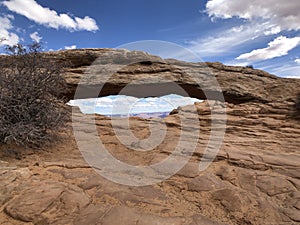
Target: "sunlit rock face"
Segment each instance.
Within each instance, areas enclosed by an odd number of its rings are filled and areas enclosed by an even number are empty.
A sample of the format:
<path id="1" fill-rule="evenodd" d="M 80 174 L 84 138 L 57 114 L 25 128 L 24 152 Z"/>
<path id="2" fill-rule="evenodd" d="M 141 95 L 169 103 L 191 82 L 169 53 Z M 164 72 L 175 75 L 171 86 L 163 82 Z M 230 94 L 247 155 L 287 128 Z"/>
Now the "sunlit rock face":
<path id="1" fill-rule="evenodd" d="M 78 121 L 77 127 L 71 124 L 65 134 L 66 139 L 58 145 L 44 151 L 32 151 L 20 148 L 20 154 L 16 153 L 17 146 L 0 146 L 0 200 L 1 204 L 0 217 L 0 224 L 101 224 L 105 225 L 116 224 L 176 224 L 180 225 L 211 224 L 245 225 L 278 224 L 287 225 L 300 223 L 300 131 L 299 110 L 300 96 L 300 80 L 279 78 L 262 71 L 240 67 L 230 67 L 217 63 L 207 63 L 208 67 L 215 75 L 224 93 L 225 103 L 206 98 L 204 94 L 213 90 L 204 72 L 204 64 L 180 62 L 175 60 L 161 62 L 159 58 L 145 53 L 105 49 L 93 49 L 55 52 L 48 55 L 56 60 L 71 61 L 74 65 L 63 75 L 67 78 L 68 88 L 65 98 L 73 99 L 80 79 L 86 77 L 85 72 L 96 58 L 107 53 L 107 58 L 101 62 L 105 69 L 120 65 L 127 57 L 149 56 L 149 61 L 127 67 L 115 74 L 98 96 L 120 95 L 120 90 L 137 77 L 142 78 L 151 77 L 158 82 L 162 77 L 166 77 L 182 87 L 188 95 L 205 101 L 178 107 L 162 120 L 154 118 L 146 119 L 136 117 L 124 118 L 110 118 L 106 116 L 82 114 L 77 107 L 73 107 L 73 119 Z M 130 165 L 144 167 L 158 164 L 171 156 L 180 140 L 186 148 L 196 141 L 195 152 L 183 168 L 171 177 L 158 183 L 142 187 L 128 186 L 113 182 L 96 173 L 110 167 L 110 173 L 119 177 L 137 177 L 127 171 L 120 173 L 114 172 L 119 168 L 108 165 L 94 170 L 83 157 L 82 146 L 87 146 L 96 153 L 99 149 L 99 140 L 116 159 Z M 212 121 L 211 112 L 217 105 L 222 105 L 226 110 L 226 131 L 219 151 L 205 171 L 199 171 L 200 163 L 209 159 L 203 157 L 206 150 L 211 153 L 212 148 L 207 148 L 208 142 L 213 144 L 220 139 L 210 139 L 212 128 L 212 122 L 217 123 L 215 129 L 219 132 L 222 121 L 219 117 Z M 143 99 L 128 98 L 136 106 L 131 109 L 140 109 L 137 103 L 143 104 L 152 102 L 148 97 L 178 94 L 169 90 L 166 83 L 160 86 L 154 83 L 161 91 L 153 93 L 143 91 L 152 86 L 136 83 L 136 95 L 130 95 Z M 88 99 L 77 102 L 82 105 L 82 112 L 89 113 L 107 109 L 102 114 L 113 112 L 112 103 L 115 97 L 105 97 L 96 104 Z M 135 151 L 142 146 L 140 142 L 159 131 L 163 124 L 166 128 L 166 134 L 162 142 L 150 151 Z M 93 98 L 98 97 L 89 95 L 88 90 L 97 90 L 103 81 L 100 74 L 82 84 L 87 93 L 81 98 Z M 187 68 L 202 78 L 201 87 L 180 71 Z M 139 141 L 127 146 L 120 140 L 128 140 L 128 129 Z M 79 146 L 73 130 L 79 128 L 79 139 L 83 145 Z M 159 173 L 142 174 L 151 178 L 160 178 Z M 192 122 L 183 130 L 181 120 Z M 121 111 L 129 107 L 119 107 L 120 101 L 115 108 Z M 119 136 L 117 136 L 113 124 L 118 128 Z M 101 158 L 100 162 L 106 162 L 108 158 Z M 90 126 L 96 129 L 95 135 L 91 130 Z M 124 121 L 131 126 L 123 127 Z M 151 133 L 150 126 L 156 131 Z M 152 59 L 157 63 L 150 63 Z"/>
<path id="2" fill-rule="evenodd" d="M 176 94 L 183 95 L 172 88 L 170 82 L 179 85 L 186 92 L 189 97 L 193 97 L 199 99 L 214 98 L 214 94 L 215 88 L 210 77 L 215 76 L 223 92 L 226 101 L 234 104 L 252 101 L 261 102 L 294 101 L 299 91 L 300 79 L 288 79 L 280 78 L 263 71 L 245 67 L 226 66 L 220 63 L 194 63 L 175 60 L 164 60 L 159 57 L 155 56 L 139 51 L 118 50 L 112 49 L 77 49 L 46 53 L 47 57 L 51 58 L 58 61 L 69 62 L 72 64 L 67 70 L 64 75 L 67 81 L 68 85 L 66 96 L 69 99 L 73 99 L 78 85 L 81 82 L 83 93 L 77 98 L 93 98 L 97 97 L 94 93 L 99 96 L 119 95 L 122 88 L 136 80 L 130 95 L 136 97 L 157 97 L 172 94 Z M 93 63 L 101 67 L 102 72 L 87 79 L 87 71 Z M 103 74 L 114 71 L 117 70 L 107 81 L 103 81 Z M 143 80 L 148 80 L 147 86 Z M 138 62 L 131 65 L 130 62 Z M 194 74 L 197 79 L 193 79 Z"/>
<path id="3" fill-rule="evenodd" d="M 153 221 L 147 224 L 219 224 L 240 225 L 281 224 L 299 224 L 300 168 L 299 164 L 300 158 L 300 122 L 289 116 L 291 103 L 258 103 L 226 104 L 227 114 L 227 128 L 222 147 L 211 165 L 204 171 L 199 171 L 199 165 L 208 142 L 211 128 L 210 108 L 208 102 L 195 103 L 200 123 L 200 135 L 195 152 L 185 167 L 171 177 L 157 184 L 140 187 L 132 187 L 112 182 L 96 173 L 82 156 L 75 141 L 72 130 L 68 131 L 67 140 L 49 151 L 39 151 L 29 155 L 22 150 L 19 161 L 1 151 L 0 190 L 0 199 L 3 209 L 0 213 L 0 220 L 5 224 L 20 224 L 26 222 L 37 223 L 47 221 L 47 224 L 87 224 L 121 224 L 130 225 L 138 221 Z M 118 139 L 112 126 L 112 120 L 117 126 L 127 119 L 117 118 L 113 119 L 99 115 L 86 115 L 74 110 L 73 115 L 83 128 L 94 123 L 103 144 L 111 154 L 119 160 L 130 165 L 141 166 L 153 165 L 169 157 L 174 150 L 182 131 L 180 120 L 183 116 L 190 121 L 195 115 L 191 105 L 180 108 L 164 119 L 167 129 L 167 134 L 162 143 L 153 151 L 139 152 L 126 147 Z M 149 136 L 149 122 L 154 126 L 162 124 L 160 120 L 130 117 L 130 129 L 141 141 Z M 99 149 L 98 144 L 91 139 L 90 129 L 81 129 L 81 141 L 95 150 Z M 196 138 L 194 133 L 199 127 L 194 122 L 181 139 L 186 147 Z M 125 138 L 128 130 L 119 126 Z"/>

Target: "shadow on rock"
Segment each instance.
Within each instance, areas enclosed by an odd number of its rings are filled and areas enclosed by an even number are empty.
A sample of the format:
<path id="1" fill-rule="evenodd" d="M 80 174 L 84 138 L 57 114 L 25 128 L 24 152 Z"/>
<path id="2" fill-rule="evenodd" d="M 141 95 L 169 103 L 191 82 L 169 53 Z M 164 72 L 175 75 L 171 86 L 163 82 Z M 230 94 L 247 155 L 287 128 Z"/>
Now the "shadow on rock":
<path id="1" fill-rule="evenodd" d="M 300 120 L 300 93 L 298 93 L 296 100 L 294 111 L 294 118 L 298 120 Z"/>

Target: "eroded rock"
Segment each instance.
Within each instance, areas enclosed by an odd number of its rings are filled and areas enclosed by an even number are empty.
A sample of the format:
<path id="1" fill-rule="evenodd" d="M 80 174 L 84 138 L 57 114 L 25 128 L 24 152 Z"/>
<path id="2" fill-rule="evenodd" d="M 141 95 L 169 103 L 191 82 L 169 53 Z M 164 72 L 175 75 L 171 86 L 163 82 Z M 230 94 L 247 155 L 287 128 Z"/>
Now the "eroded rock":
<path id="1" fill-rule="evenodd" d="M 56 60 L 72 61 L 74 65 L 65 75 L 69 86 L 68 98 L 72 98 L 79 81 L 88 67 L 98 56 L 103 58 L 97 63 L 109 71 L 127 63 L 132 59 L 139 60 L 146 57 L 146 61 L 124 67 L 114 75 L 101 95 L 117 94 L 119 90 L 131 81 L 136 79 L 137 95 L 142 95 L 145 85 L 141 80 L 148 78 L 156 84 L 166 78 L 180 85 L 193 97 L 204 98 L 203 91 L 211 91 L 209 79 L 205 80 L 208 68 L 214 72 L 224 92 L 226 103 L 211 100 L 176 109 L 163 121 L 147 119 L 131 118 L 132 132 L 142 139 L 149 135 L 149 124 L 166 122 L 167 134 L 163 142 L 152 151 L 147 152 L 135 151 L 124 146 L 116 136 L 109 118 L 102 116 L 83 115 L 78 110 L 74 110 L 74 116 L 78 121 L 77 128 L 82 128 L 76 139 L 93 151 L 98 149 L 97 143 L 91 139 L 99 136 L 106 149 L 118 160 L 137 166 L 148 166 L 166 159 L 172 154 L 180 137 L 185 147 L 197 140 L 196 149 L 186 165 L 176 174 L 161 182 L 144 187 L 130 187 L 114 183 L 98 174 L 103 168 L 94 169 L 83 158 L 71 130 L 67 131 L 69 139 L 48 151 L 40 151 L 17 160 L 1 153 L 0 172 L 0 224 L 57 224 L 180 224 L 184 225 L 201 224 L 238 224 L 245 225 L 276 224 L 287 225 L 299 223 L 300 207 L 300 141 L 300 126 L 297 108 L 300 86 L 299 80 L 282 79 L 258 70 L 240 67 L 228 67 L 218 63 L 187 63 L 174 60 L 163 61 L 159 58 L 144 53 L 105 49 L 91 49 L 67 51 L 46 54 Z M 227 110 L 226 130 L 222 145 L 208 168 L 199 172 L 199 164 L 203 159 L 210 136 L 211 124 L 211 106 L 215 107 L 217 116 L 221 114 L 220 108 Z M 193 122 L 196 114 L 200 122 L 200 127 L 195 123 L 191 123 L 182 137 L 182 117 Z M 182 70 L 198 74 L 202 85 L 200 89 Z M 123 119 L 114 120 L 121 129 L 122 136 L 126 137 L 128 130 L 122 127 Z M 111 168 L 110 174 L 122 177 L 127 171 L 118 172 L 118 168 Z M 95 88 L 102 82 L 101 75 L 93 77 Z M 224 120 L 218 116 L 214 121 L 219 129 Z M 158 170 L 144 176 L 159 176 L 162 171 Z M 95 124 L 98 132 L 94 134 L 88 125 Z M 91 81 L 86 80 L 86 88 L 91 88 Z M 181 161 L 179 157 L 171 166 Z M 156 92 L 159 96 L 165 92 Z"/>
<path id="2" fill-rule="evenodd" d="M 69 185 L 65 183 L 47 181 L 45 182 L 39 182 L 28 184 L 26 189 L 18 193 L 19 195 L 15 197 L 10 201 L 7 204 L 4 209 L 7 214 L 13 218 L 25 222 L 31 222 L 36 223 L 47 220 L 48 221 L 55 218 L 56 219 L 63 216 L 75 213 L 87 206 L 90 202 L 90 198 L 78 187 Z M 56 217 L 52 218 L 54 214 Z"/>

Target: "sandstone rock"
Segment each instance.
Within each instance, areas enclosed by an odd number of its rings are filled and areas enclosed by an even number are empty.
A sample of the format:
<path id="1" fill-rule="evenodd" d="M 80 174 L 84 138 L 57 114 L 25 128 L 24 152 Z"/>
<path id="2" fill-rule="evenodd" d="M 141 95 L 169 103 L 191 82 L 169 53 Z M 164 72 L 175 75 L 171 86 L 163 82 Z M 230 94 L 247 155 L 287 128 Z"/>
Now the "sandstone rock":
<path id="1" fill-rule="evenodd" d="M 103 218 L 106 214 L 108 210 L 109 209 L 105 209 L 103 206 L 99 205 L 89 205 L 89 206 L 80 212 L 77 217 L 73 220 L 74 225 L 91 225 L 91 224 L 95 225 L 102 224 L 102 220 Z"/>
<path id="2" fill-rule="evenodd" d="M 229 189 L 222 189 L 224 190 L 219 190 L 213 193 L 212 198 L 213 196 L 213 199 L 220 201 L 221 205 L 225 207 L 226 210 L 231 211 L 241 211 L 242 203 L 238 193 L 236 191 Z"/>
<path id="3" fill-rule="evenodd" d="M 168 218 L 155 216 L 153 215 L 145 214 L 136 210 L 128 208 L 129 207 L 115 207 L 103 218 L 102 223 L 104 225 L 118 224 L 129 225 L 135 224 L 138 225 L 180 225 L 184 224 L 185 220 L 184 218 Z"/>
<path id="4" fill-rule="evenodd" d="M 140 140 L 149 136 L 149 123 L 159 127 L 165 121 L 167 128 L 166 138 L 153 151 L 145 152 L 135 151 L 122 144 L 114 132 L 111 119 L 103 116 L 83 115 L 75 108 L 72 115 L 79 122 L 72 127 L 80 130 L 76 140 L 89 147 L 91 153 L 99 148 L 93 138 L 99 138 L 110 154 L 120 161 L 136 166 L 147 166 L 155 164 L 169 157 L 173 153 L 181 137 L 184 148 L 196 140 L 196 149 L 186 165 L 176 174 L 164 181 L 143 187 L 130 187 L 115 183 L 99 175 L 104 168 L 94 168 L 84 160 L 71 130 L 66 131 L 69 139 L 48 151 L 37 151 L 18 160 L 0 151 L 1 160 L 0 165 L 0 224 L 57 224 L 180 224 L 184 225 L 201 224 L 236 224 L 247 225 L 274 224 L 287 225 L 299 223 L 300 207 L 300 156 L 299 89 L 300 85 L 299 80 L 278 78 L 265 72 L 249 68 L 225 66 L 219 63 L 188 63 L 175 60 L 165 60 L 140 52 L 132 52 L 124 50 L 96 49 L 88 49 L 45 53 L 48 57 L 60 61 L 71 61 L 75 67 L 68 69 L 65 75 L 69 86 L 67 97 L 72 98 L 80 79 L 85 77 L 84 73 L 97 57 L 102 57 L 97 63 L 104 74 L 122 66 L 133 60 L 140 62 L 133 65 L 122 67 L 107 83 L 100 95 L 116 94 L 125 86 L 133 80 L 136 96 L 148 95 L 154 86 L 163 91 L 158 91 L 151 96 L 166 94 L 170 89 L 169 83 L 175 82 L 186 90 L 189 95 L 205 99 L 204 92 L 212 92 L 211 81 L 207 76 L 209 70 L 215 74 L 223 91 L 226 103 L 221 103 L 212 99 L 190 106 L 181 107 L 173 111 L 168 117 L 161 121 L 135 118 L 130 118 L 131 130 Z M 211 152 L 212 148 L 206 149 L 210 136 L 212 118 L 210 114 L 213 109 L 217 115 L 214 120 L 217 130 L 221 130 L 221 125 L 224 120 L 220 116 L 225 106 L 227 112 L 226 131 L 222 145 L 215 158 L 205 155 L 206 151 Z M 96 89 L 103 83 L 101 74 L 84 81 L 85 90 Z M 128 178 L 128 171 L 118 171 L 119 168 L 108 165 L 110 175 Z M 162 167 L 151 174 L 144 174 L 145 178 L 153 176 L 157 179 L 167 168 Z M 123 119 L 113 120 L 121 130 L 121 136 L 126 137 L 127 129 L 122 129 Z M 199 171 L 199 162 L 213 160 L 205 171 Z M 186 73 L 197 74 L 201 83 L 201 88 Z M 183 127 L 181 119 L 194 122 L 188 127 Z M 171 166 L 178 164 L 182 158 L 178 157 Z M 91 132 L 93 123 L 97 129 L 96 133 Z M 210 141 L 216 144 L 217 138 Z M 198 118 L 200 126 L 196 122 Z"/>
<path id="5" fill-rule="evenodd" d="M 221 225 L 221 223 L 219 223 L 212 221 L 208 219 L 203 216 L 199 215 L 195 215 L 194 217 L 193 215 L 193 222 L 189 225 Z"/>
<path id="6" fill-rule="evenodd" d="M 202 191 L 212 191 L 212 190 L 220 188 L 220 182 L 211 174 L 206 174 L 201 176 L 201 175 L 196 178 L 192 179 L 188 184 L 188 190 L 191 191 L 201 192 Z"/>
<path id="7" fill-rule="evenodd" d="M 54 182 L 45 182 L 33 183 L 30 188 L 21 192 L 20 195 L 8 202 L 5 208 L 5 212 L 13 218 L 19 220 L 26 222 L 32 222 L 37 223 L 41 221 L 54 219 L 52 217 L 53 213 L 56 218 L 61 217 L 65 215 L 72 214 L 83 208 L 88 205 L 90 200 L 88 196 L 80 189 L 75 186 L 70 186 L 64 183 Z"/>
<path id="8" fill-rule="evenodd" d="M 294 187 L 293 186 L 289 181 L 279 177 L 261 176 L 259 176 L 256 183 L 257 187 L 263 192 L 271 196 L 277 195 L 283 193 L 288 193 L 294 191 Z"/>
<path id="9" fill-rule="evenodd" d="M 69 86 L 68 97 L 73 98 L 77 86 L 81 79 L 83 83 L 82 90 L 85 90 L 81 98 L 96 97 L 87 91 L 99 90 L 103 84 L 103 74 L 114 75 L 106 83 L 100 94 L 101 96 L 118 94 L 120 90 L 134 80 L 136 85 L 133 85 L 134 91 L 131 90 L 130 93 L 139 97 L 146 95 L 151 96 L 157 96 L 169 94 L 174 90 L 170 84 L 174 82 L 180 86 L 187 92 L 189 96 L 203 99 L 207 98 L 204 93 L 211 93 L 215 91 L 210 74 L 213 74 L 217 79 L 223 92 L 226 101 L 236 103 L 254 101 L 264 102 L 291 101 L 295 104 L 297 95 L 299 91 L 300 81 L 296 79 L 283 79 L 267 73 L 263 71 L 249 68 L 241 67 L 226 66 L 220 63 L 189 63 L 176 60 L 162 60 L 161 58 L 138 51 L 117 50 L 111 49 L 76 49 L 45 53 L 45 56 L 57 61 L 71 62 L 72 66 L 65 75 Z M 98 65 L 98 71 L 101 75 L 92 74 L 90 79 L 85 79 L 88 77 L 84 73 L 93 63 Z M 116 69 L 117 73 L 113 73 Z M 197 80 L 192 80 L 196 77 Z"/>

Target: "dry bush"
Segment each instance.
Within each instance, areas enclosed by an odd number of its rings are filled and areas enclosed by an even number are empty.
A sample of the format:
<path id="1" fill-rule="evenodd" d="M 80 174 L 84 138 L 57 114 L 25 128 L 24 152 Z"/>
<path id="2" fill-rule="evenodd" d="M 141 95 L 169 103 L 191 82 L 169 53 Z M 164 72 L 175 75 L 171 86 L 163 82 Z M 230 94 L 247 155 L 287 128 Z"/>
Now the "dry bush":
<path id="1" fill-rule="evenodd" d="M 69 117 L 69 111 L 64 101 L 61 96 L 66 91 L 66 84 L 61 75 L 64 65 L 52 61 L 44 57 L 44 54 L 40 53 L 40 44 L 33 44 L 27 47 L 21 45 L 17 45 L 12 47 L 6 47 L 10 56 L 0 57 L 0 142 L 5 143 L 14 143 L 18 145 L 33 147 L 38 147 L 51 143 L 57 139 L 58 133 L 65 125 Z"/>

